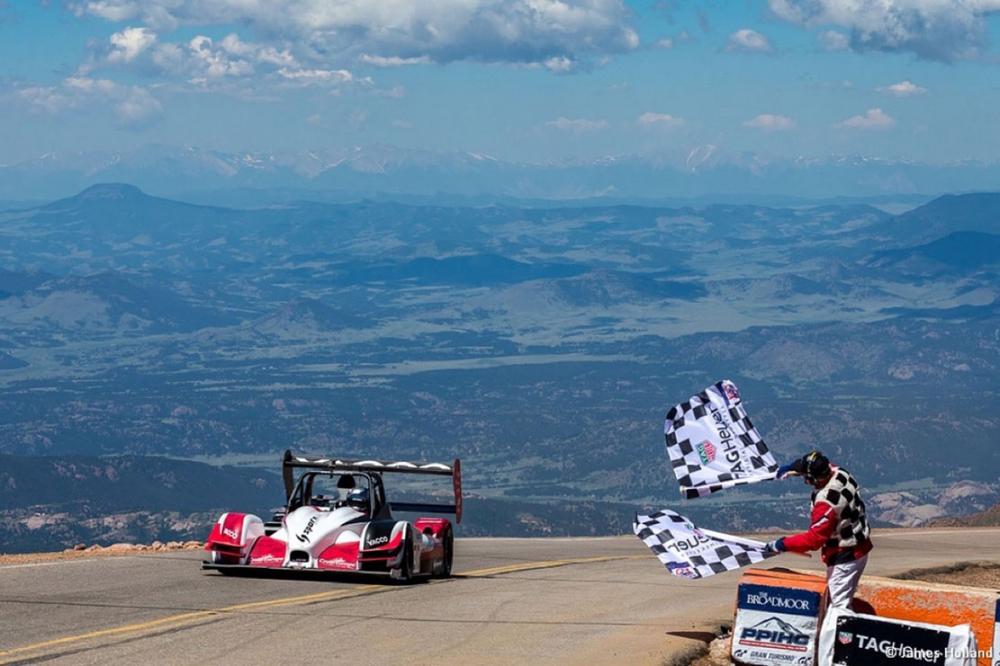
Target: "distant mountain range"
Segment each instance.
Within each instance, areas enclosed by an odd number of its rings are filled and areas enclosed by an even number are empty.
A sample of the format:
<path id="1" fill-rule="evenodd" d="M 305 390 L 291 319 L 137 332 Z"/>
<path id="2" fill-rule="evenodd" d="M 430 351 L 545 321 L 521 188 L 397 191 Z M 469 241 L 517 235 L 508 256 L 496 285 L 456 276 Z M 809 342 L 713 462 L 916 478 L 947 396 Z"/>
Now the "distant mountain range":
<path id="1" fill-rule="evenodd" d="M 276 450 L 423 460 L 462 458 L 469 503 L 463 534 L 596 534 L 627 530 L 634 508 L 676 503 L 676 489 L 663 448 L 662 419 L 665 408 L 724 376 L 738 382 L 757 425 L 780 461 L 817 445 L 864 481 L 875 519 L 903 524 L 986 509 L 1000 498 L 996 377 L 1000 369 L 1000 194 L 945 195 L 899 214 L 857 201 L 776 207 L 741 203 L 629 205 L 604 200 L 558 205 L 415 203 L 396 200 L 295 201 L 239 208 L 208 196 L 201 205 L 149 194 L 132 184 L 105 183 L 44 204 L 0 212 L 0 454 L 15 457 L 0 459 L 0 548 L 172 535 L 200 537 L 214 509 L 254 507 L 272 502 Z M 793 525 L 806 498 L 786 484 L 756 484 L 752 501 L 735 493 L 684 509 L 724 530 Z M 265 465 L 265 470 L 204 469 L 175 459 Z"/>
<path id="2" fill-rule="evenodd" d="M 128 152 L 49 153 L 34 159 L 0 166 L 0 200 L 20 201 L 62 197 L 96 182 L 127 181 L 158 194 L 239 206 L 318 198 L 329 201 L 353 201 L 362 198 L 427 198 L 426 203 L 475 203 L 503 201 L 522 204 L 547 200 L 601 200 L 612 202 L 680 203 L 706 197 L 716 200 L 789 204 L 797 199 L 868 198 L 932 195 L 945 192 L 997 189 L 1000 185 L 1000 163 L 972 162 L 938 165 L 851 156 L 835 156 L 819 159 L 769 160 L 750 154 L 725 157 L 710 148 L 656 156 L 611 156 L 599 159 L 540 163 L 516 163 L 468 152 L 433 152 L 378 145 L 366 147 L 331 148 L 285 153 L 230 153 L 194 147 L 148 146 Z"/>
<path id="3" fill-rule="evenodd" d="M 872 261 L 873 266 L 885 267 L 892 266 L 896 268 L 926 274 L 931 270 L 954 270 L 967 271 L 981 268 L 997 263 L 1000 256 L 1000 235 L 975 231 L 962 231 L 951 233 L 924 244 L 913 247 L 881 251 L 876 254 Z M 918 228 L 909 234 L 920 238 L 929 234 L 928 230 L 919 222 L 914 220 L 910 223 Z M 995 221 L 993 227 L 998 228 Z"/>

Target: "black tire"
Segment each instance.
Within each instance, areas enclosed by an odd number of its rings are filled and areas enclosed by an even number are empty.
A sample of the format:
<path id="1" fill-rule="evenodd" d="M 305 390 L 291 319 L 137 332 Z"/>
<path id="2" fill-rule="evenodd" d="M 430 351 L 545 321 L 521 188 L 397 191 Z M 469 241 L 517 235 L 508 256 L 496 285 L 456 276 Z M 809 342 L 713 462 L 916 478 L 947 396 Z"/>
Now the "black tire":
<path id="1" fill-rule="evenodd" d="M 454 554 L 454 538 L 452 530 L 448 528 L 443 538 L 444 557 L 441 568 L 436 575 L 437 578 L 450 578 L 452 573 Z"/>
<path id="2" fill-rule="evenodd" d="M 402 544 L 404 552 L 400 568 L 399 582 L 406 584 L 413 582 L 414 578 L 414 569 L 413 548 L 414 546 L 412 533 L 407 529 L 407 535 L 404 539 Z"/>
<path id="3" fill-rule="evenodd" d="M 226 554 L 215 551 L 211 551 L 210 558 L 213 564 L 233 565 L 240 564 L 240 559 L 239 555 Z"/>

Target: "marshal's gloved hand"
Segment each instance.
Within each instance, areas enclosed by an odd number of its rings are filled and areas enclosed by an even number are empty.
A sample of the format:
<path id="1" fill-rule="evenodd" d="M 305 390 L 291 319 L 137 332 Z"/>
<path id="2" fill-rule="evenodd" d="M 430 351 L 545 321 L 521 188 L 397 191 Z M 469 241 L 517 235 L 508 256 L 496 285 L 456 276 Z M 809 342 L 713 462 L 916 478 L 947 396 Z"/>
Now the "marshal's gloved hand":
<path id="1" fill-rule="evenodd" d="M 786 549 L 783 542 L 784 538 L 783 537 L 776 540 L 772 540 L 765 545 L 764 550 L 765 553 L 778 553 L 785 552 Z"/>
<path id="2" fill-rule="evenodd" d="M 776 478 L 779 480 L 783 480 L 794 474 L 799 474 L 795 468 L 798 461 L 786 464 L 779 467 L 776 473 Z"/>

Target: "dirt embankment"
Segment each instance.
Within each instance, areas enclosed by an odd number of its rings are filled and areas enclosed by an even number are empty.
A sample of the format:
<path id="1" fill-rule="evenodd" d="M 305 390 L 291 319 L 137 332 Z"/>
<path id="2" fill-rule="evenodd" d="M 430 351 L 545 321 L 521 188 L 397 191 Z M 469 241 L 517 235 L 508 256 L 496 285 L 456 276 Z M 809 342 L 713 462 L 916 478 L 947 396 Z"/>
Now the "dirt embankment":
<path id="1" fill-rule="evenodd" d="M 959 517 L 940 518 L 930 523 L 929 526 L 936 527 L 983 527 L 1000 526 L 1000 503 L 991 508 L 975 514 Z"/>
<path id="2" fill-rule="evenodd" d="M 94 545 L 88 546 L 81 544 L 63 551 L 55 552 L 12 554 L 0 554 L 0 565 L 19 564 L 93 557 L 132 555 L 146 553 L 191 550 L 197 550 L 202 548 L 204 544 L 199 541 L 173 541 L 165 542 L 155 541 L 150 544 L 117 543 L 106 546 Z"/>
<path id="3" fill-rule="evenodd" d="M 1000 562 L 990 561 L 981 561 L 979 562 L 964 562 L 941 567 L 914 570 L 894 577 L 903 580 L 913 580 L 992 589 L 1000 589 Z"/>
<path id="4" fill-rule="evenodd" d="M 687 666 L 732 666 L 733 662 L 730 657 L 732 635 L 724 637 L 720 637 L 711 642 L 703 653 L 699 656 L 691 661 L 687 662 Z"/>

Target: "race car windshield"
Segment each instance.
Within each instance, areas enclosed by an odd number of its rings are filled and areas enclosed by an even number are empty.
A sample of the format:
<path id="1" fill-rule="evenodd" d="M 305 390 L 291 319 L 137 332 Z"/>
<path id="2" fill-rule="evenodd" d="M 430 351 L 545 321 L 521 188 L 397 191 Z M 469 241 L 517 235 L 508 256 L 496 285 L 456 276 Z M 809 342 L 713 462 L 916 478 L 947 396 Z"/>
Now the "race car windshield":
<path id="1" fill-rule="evenodd" d="M 304 476 L 303 483 L 307 500 L 305 504 L 316 507 L 333 509 L 347 506 L 348 496 L 359 491 L 370 490 L 370 482 L 367 476 L 359 474 L 312 474 Z"/>

